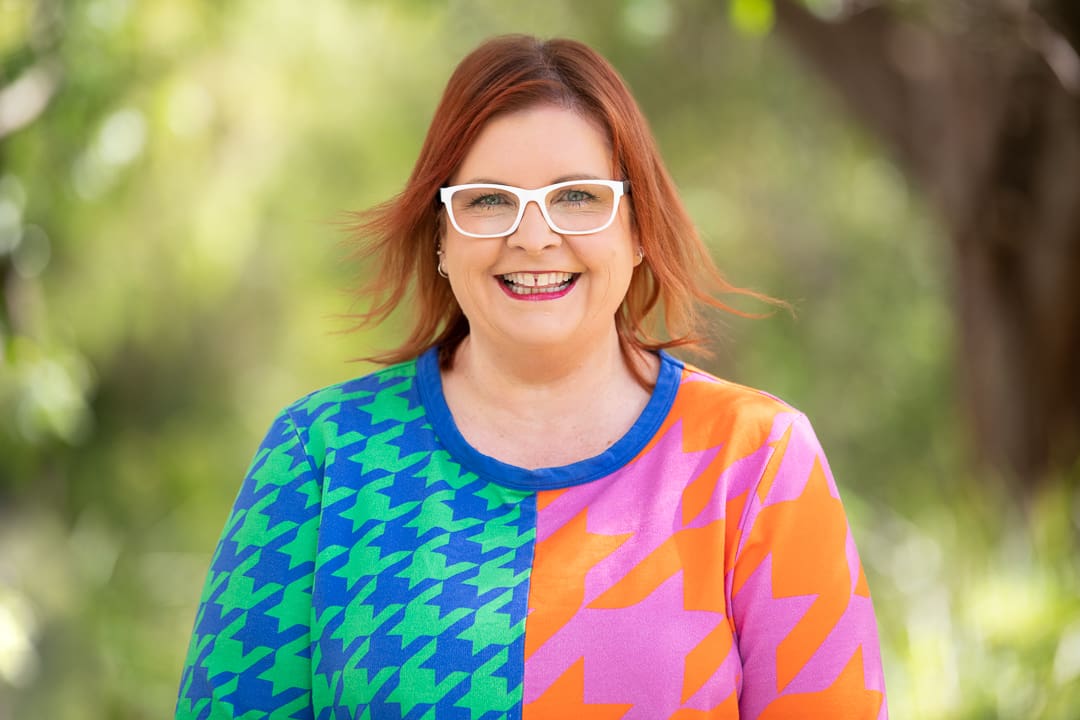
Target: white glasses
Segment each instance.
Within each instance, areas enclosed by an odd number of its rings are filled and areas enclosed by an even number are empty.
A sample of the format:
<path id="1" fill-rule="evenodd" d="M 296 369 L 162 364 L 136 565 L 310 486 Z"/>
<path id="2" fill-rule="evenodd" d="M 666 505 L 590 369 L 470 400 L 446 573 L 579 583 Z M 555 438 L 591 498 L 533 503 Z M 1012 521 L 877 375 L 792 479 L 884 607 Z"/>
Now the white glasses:
<path id="1" fill-rule="evenodd" d="M 517 230 L 529 201 L 536 202 L 547 224 L 554 232 L 565 235 L 581 235 L 602 231 L 611 225 L 617 212 L 620 198 L 629 193 L 630 183 L 625 181 L 591 179 L 562 182 L 531 190 L 496 184 L 467 184 L 440 188 L 440 199 L 446 207 L 453 227 L 463 235 L 475 238 L 491 238 L 509 235 Z"/>

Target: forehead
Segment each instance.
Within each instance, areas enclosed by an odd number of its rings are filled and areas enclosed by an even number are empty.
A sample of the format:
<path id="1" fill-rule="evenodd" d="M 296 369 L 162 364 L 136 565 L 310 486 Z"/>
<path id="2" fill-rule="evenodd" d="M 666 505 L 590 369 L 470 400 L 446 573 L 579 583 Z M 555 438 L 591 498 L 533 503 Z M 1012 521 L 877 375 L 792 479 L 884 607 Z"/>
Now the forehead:
<path id="1" fill-rule="evenodd" d="M 542 186 L 563 179 L 585 176 L 608 178 L 612 171 L 612 152 L 606 133 L 598 122 L 571 109 L 550 105 L 543 105 L 498 116 L 489 122 L 479 134 L 452 180 L 456 184 L 480 181 L 496 182 L 529 188 Z"/>

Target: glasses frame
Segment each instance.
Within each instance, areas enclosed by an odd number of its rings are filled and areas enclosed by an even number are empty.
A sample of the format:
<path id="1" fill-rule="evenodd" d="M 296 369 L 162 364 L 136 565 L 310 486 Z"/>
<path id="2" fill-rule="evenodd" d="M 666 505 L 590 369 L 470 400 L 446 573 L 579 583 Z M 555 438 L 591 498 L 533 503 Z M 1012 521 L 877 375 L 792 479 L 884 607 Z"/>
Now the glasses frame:
<path id="1" fill-rule="evenodd" d="M 611 226 L 618 212 L 621 198 L 630 194 L 630 181 L 590 179 L 583 179 L 560 182 L 534 189 L 525 189 L 513 186 L 491 183 L 475 183 L 450 186 L 440 188 L 440 200 L 446 208 L 447 214 L 454 229 L 464 236 L 483 239 L 509 236 L 517 231 L 529 202 L 535 202 L 549 228 L 554 232 L 561 235 L 585 235 L 600 232 Z M 556 225 L 549 214 L 544 201 L 548 194 L 557 189 L 582 184 L 598 184 L 609 188 L 614 192 L 614 197 L 611 215 L 603 225 L 597 228 L 584 231 L 580 230 L 565 230 Z M 516 218 L 508 229 L 502 232 L 490 234 L 480 234 L 466 231 L 460 227 L 454 215 L 451 199 L 456 191 L 478 188 L 493 188 L 514 194 L 520 200 Z"/>

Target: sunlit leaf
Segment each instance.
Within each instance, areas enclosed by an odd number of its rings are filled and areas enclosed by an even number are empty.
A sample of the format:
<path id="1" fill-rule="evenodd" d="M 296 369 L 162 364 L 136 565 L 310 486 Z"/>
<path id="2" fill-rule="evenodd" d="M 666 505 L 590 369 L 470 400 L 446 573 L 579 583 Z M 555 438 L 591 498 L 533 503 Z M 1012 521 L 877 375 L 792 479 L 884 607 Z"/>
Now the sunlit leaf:
<path id="1" fill-rule="evenodd" d="M 771 0 L 729 0 L 728 12 L 731 23 L 736 30 L 751 36 L 762 36 L 767 34 L 772 28 L 774 21 L 774 8 Z"/>

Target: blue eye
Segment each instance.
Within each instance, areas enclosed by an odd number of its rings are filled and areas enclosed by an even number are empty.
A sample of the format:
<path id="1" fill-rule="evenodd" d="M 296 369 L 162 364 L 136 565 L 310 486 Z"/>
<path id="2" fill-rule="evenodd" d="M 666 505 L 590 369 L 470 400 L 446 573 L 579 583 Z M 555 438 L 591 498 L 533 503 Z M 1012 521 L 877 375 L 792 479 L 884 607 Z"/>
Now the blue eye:
<path id="1" fill-rule="evenodd" d="M 576 204 L 582 204 L 591 202 L 597 199 L 595 195 L 583 189 L 577 188 L 567 188 L 558 199 L 558 202 Z"/>
<path id="2" fill-rule="evenodd" d="M 505 196 L 497 194 L 482 194 L 470 200 L 468 207 L 493 207 L 506 204 L 506 200 Z"/>

